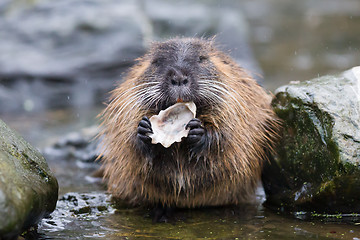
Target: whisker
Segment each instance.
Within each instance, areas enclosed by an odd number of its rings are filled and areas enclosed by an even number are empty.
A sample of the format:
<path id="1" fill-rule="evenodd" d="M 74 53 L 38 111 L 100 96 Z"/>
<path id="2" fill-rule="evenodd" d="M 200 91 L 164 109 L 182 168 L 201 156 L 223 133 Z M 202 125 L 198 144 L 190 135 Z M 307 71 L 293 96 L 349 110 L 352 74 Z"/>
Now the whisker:
<path id="1" fill-rule="evenodd" d="M 142 83 L 133 87 L 128 89 L 117 96 L 111 101 L 112 105 L 118 106 L 120 105 L 121 107 L 122 102 L 126 101 L 127 102 L 132 98 L 139 97 L 140 95 L 150 91 L 154 92 L 159 90 L 160 88 L 158 82 L 145 82 L 147 83 Z M 116 108 L 115 108 L 108 114 L 108 118 L 109 118 L 114 115 Z M 148 87 L 138 90 L 137 89 L 145 86 Z M 123 106 L 117 111 L 120 111 L 120 113 Z M 127 106 L 128 104 L 124 105 Z M 149 86 L 146 85 L 151 85 Z"/>
<path id="2" fill-rule="evenodd" d="M 211 87 L 214 91 L 218 90 L 219 93 L 223 93 L 224 95 L 229 96 L 234 100 L 241 109 L 243 111 L 245 111 L 244 105 L 243 103 L 244 101 L 241 95 L 235 90 L 229 86 L 219 81 L 213 80 L 209 80 L 204 78 L 200 78 L 199 82 L 198 80 L 199 86 L 206 87 Z"/>

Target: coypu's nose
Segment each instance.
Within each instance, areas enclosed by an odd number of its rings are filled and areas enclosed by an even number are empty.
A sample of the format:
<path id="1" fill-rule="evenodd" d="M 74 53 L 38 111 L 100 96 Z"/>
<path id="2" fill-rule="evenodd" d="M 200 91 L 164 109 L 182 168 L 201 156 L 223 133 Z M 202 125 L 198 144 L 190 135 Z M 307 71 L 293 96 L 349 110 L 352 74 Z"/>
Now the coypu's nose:
<path id="1" fill-rule="evenodd" d="M 171 85 L 176 86 L 184 86 L 188 85 L 189 81 L 187 76 L 184 74 L 183 74 L 181 70 L 172 67 L 168 69 L 167 75 L 169 80 L 171 84 Z"/>

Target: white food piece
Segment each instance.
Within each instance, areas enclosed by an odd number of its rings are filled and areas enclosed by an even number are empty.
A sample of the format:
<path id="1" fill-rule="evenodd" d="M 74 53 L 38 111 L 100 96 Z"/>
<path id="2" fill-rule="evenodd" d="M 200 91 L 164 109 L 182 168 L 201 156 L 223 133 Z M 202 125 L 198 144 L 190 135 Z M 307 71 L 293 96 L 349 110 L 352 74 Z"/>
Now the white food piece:
<path id="1" fill-rule="evenodd" d="M 160 143 L 166 148 L 170 147 L 174 142 L 181 142 L 181 138 L 188 136 L 189 129 L 185 129 L 186 125 L 188 124 L 191 119 L 195 118 L 196 114 L 196 105 L 192 102 L 181 102 L 173 105 L 164 110 L 160 111 L 158 115 L 154 115 L 149 119 L 152 126 L 153 134 L 147 135 L 152 138 L 152 144 Z"/>

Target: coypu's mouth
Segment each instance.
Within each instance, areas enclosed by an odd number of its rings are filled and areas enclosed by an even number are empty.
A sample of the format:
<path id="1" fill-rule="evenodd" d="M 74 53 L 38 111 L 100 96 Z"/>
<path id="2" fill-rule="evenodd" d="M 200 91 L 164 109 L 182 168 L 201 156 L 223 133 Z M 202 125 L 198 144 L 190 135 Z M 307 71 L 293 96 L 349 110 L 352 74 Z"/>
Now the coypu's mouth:
<path id="1" fill-rule="evenodd" d="M 167 102 L 163 102 L 163 103 L 158 105 L 156 110 L 159 111 L 164 110 L 173 105 L 180 102 L 194 102 L 194 100 L 188 98 L 184 98 L 178 97 L 178 98 L 170 100 L 165 101 Z"/>
<path id="2" fill-rule="evenodd" d="M 210 107 L 206 105 L 205 106 L 202 102 L 195 100 L 186 100 L 182 99 L 183 102 L 194 102 L 196 106 L 197 110 L 197 115 L 200 115 Z M 155 112 L 159 113 L 162 110 L 164 110 L 177 103 L 179 101 L 171 101 L 173 102 L 168 101 L 166 104 L 162 104 L 157 106 L 155 110 Z"/>

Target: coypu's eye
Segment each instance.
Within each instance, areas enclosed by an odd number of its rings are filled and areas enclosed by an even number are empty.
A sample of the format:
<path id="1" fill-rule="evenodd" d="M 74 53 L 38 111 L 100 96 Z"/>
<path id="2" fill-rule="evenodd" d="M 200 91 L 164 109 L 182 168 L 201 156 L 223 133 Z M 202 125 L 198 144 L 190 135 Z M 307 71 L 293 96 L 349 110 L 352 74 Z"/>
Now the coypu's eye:
<path id="1" fill-rule="evenodd" d="M 151 63 L 157 66 L 159 66 L 161 63 L 162 59 L 160 58 L 155 58 L 157 59 L 153 59 Z"/>
<path id="2" fill-rule="evenodd" d="M 156 65 L 160 62 L 159 61 L 158 59 L 154 59 L 151 63 L 155 65 Z"/>
<path id="3" fill-rule="evenodd" d="M 198 62 L 200 63 L 208 59 L 208 57 L 206 56 L 200 55 L 202 56 L 199 56 Z"/>

